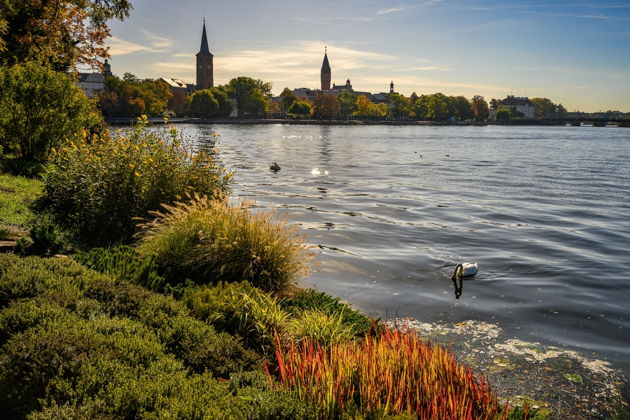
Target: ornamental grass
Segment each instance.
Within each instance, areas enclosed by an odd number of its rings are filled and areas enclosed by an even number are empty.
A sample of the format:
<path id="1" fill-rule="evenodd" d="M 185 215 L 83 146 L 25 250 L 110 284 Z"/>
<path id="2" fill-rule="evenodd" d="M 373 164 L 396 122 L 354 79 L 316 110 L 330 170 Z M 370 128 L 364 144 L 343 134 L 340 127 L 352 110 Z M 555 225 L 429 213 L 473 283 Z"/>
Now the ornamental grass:
<path id="1" fill-rule="evenodd" d="M 247 280 L 254 286 L 266 291 L 277 292 L 287 287 L 307 270 L 307 263 L 311 256 L 303 239 L 295 226 L 288 225 L 288 220 L 272 211 L 251 211 L 251 202 L 245 201 L 231 205 L 226 198 L 219 196 L 211 197 L 195 195 L 188 201 L 163 206 L 165 210 L 151 213 L 155 218 L 140 227 L 138 251 L 145 256 L 155 256 L 168 281 L 177 282 L 188 277 L 199 284 Z"/>
<path id="2" fill-rule="evenodd" d="M 141 118 L 134 129 L 111 134 L 107 131 L 97 136 L 85 135 L 52 152 L 52 163 L 44 175 L 43 197 L 39 201 L 39 209 L 52 214 L 58 224 L 72 234 L 77 242 L 90 246 L 104 246 L 112 244 L 129 242 L 134 234 L 138 218 L 147 218 L 150 211 L 158 210 L 162 204 L 171 204 L 184 198 L 187 193 L 212 194 L 215 190 L 226 191 L 232 175 L 223 168 L 216 151 L 192 151 L 183 141 L 173 126 L 167 133 L 146 130 L 146 120 Z"/>
<path id="3" fill-rule="evenodd" d="M 340 418 L 345 415 L 374 417 L 392 415 L 408 415 L 423 419 L 487 419 L 506 418 L 488 382 L 482 377 L 473 374 L 469 367 L 457 363 L 452 353 L 437 345 L 422 340 L 407 328 L 385 329 L 375 337 L 366 336 L 363 340 L 337 344 L 327 347 L 310 340 L 287 344 L 276 336 L 277 387 L 289 390 L 300 398 L 320 406 L 321 418 Z"/>

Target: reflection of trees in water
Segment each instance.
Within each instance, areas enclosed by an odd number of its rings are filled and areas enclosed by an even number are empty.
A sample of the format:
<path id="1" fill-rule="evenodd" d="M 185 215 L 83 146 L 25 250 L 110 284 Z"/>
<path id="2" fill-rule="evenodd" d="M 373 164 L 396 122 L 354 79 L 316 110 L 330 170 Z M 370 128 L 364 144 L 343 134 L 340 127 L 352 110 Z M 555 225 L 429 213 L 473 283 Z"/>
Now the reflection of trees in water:
<path id="1" fill-rule="evenodd" d="M 322 158 L 321 165 L 327 168 L 331 160 L 332 155 L 331 140 L 331 126 L 320 125 L 320 154 Z"/>

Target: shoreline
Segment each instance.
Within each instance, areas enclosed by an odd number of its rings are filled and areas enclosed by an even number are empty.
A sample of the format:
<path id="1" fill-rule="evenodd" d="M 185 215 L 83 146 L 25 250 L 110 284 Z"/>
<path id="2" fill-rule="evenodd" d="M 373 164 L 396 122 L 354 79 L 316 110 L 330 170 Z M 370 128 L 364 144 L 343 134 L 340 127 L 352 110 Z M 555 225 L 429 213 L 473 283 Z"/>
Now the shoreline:
<path id="1" fill-rule="evenodd" d="M 476 126 L 480 127 L 489 126 L 529 126 L 560 127 L 567 126 L 568 123 L 562 120 L 557 121 L 543 120 L 518 120 L 507 122 L 486 121 L 482 122 L 469 121 L 465 122 L 405 120 L 361 120 L 357 119 L 347 120 L 290 119 L 274 118 L 238 118 L 176 118 L 168 119 L 167 123 L 176 124 L 194 124 L 221 125 L 225 124 L 240 125 L 271 125 L 275 124 L 288 125 L 312 125 L 335 126 L 375 126 L 379 125 L 386 126 Z M 133 125 L 137 118 L 111 118 L 104 121 L 110 125 Z M 165 122 L 163 118 L 150 118 L 149 122 L 153 124 Z M 618 128 L 625 128 L 630 127 L 630 122 L 619 123 Z M 602 121 L 601 126 L 598 122 L 592 127 L 604 128 L 606 123 Z M 579 123 L 571 123 L 571 127 L 580 127 Z"/>

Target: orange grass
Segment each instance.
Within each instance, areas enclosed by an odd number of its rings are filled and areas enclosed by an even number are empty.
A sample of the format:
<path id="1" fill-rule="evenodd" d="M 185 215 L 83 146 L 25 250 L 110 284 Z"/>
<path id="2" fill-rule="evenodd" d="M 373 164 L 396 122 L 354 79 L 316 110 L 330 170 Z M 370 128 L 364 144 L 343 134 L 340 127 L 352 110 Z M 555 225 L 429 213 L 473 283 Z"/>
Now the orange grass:
<path id="1" fill-rule="evenodd" d="M 276 336 L 276 348 L 277 370 L 279 384 L 275 385 L 270 374 L 269 378 L 273 385 L 290 390 L 303 399 L 317 404 L 321 409 L 321 418 L 338 418 L 345 412 L 356 410 L 363 414 L 410 414 L 422 419 L 494 419 L 505 416 L 485 378 L 473 374 L 469 367 L 457 363 L 452 353 L 437 345 L 422 340 L 408 328 L 385 329 L 377 336 L 335 345 L 326 348 L 312 341 L 285 344 Z"/>

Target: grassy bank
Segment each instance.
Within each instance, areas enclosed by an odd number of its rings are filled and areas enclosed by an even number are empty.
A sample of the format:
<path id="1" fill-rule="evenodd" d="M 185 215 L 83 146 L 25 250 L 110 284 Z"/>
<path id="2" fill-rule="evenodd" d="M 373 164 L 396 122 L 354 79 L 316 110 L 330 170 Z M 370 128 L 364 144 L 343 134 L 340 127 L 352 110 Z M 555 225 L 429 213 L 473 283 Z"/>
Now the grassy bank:
<path id="1" fill-rule="evenodd" d="M 40 180 L 5 174 L 0 174 L 0 223 L 3 225 L 24 225 L 32 214 L 29 207 L 37 197 L 41 194 L 42 188 L 42 183 Z"/>

